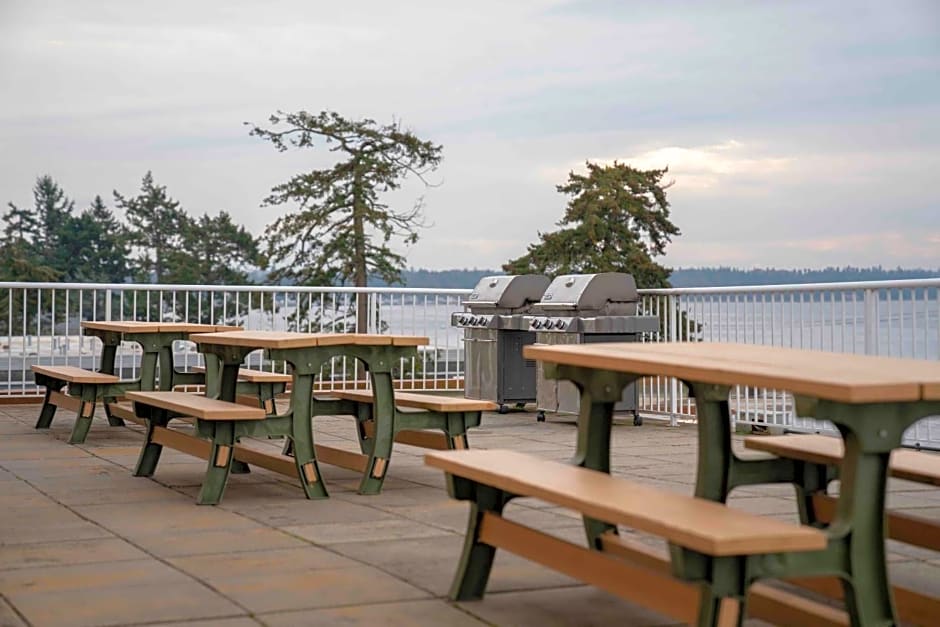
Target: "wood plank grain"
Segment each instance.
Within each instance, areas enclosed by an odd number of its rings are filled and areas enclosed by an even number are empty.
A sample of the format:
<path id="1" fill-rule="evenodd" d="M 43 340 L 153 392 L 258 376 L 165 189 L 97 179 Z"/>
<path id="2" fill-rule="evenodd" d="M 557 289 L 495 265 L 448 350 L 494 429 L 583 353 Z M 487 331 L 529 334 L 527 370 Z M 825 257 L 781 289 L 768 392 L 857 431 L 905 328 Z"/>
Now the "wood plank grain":
<path id="1" fill-rule="evenodd" d="M 317 461 L 345 468 L 359 472 L 364 472 L 368 464 L 368 456 L 361 454 L 333 447 L 318 444 L 314 446 Z"/>
<path id="2" fill-rule="evenodd" d="M 74 383 L 101 384 L 116 383 L 121 380 L 118 376 L 96 372 L 72 366 L 55 366 L 35 365 L 30 366 L 34 372 L 67 382 Z"/>
<path id="3" fill-rule="evenodd" d="M 460 450 L 425 454 L 426 465 L 519 495 L 536 497 L 615 524 L 623 524 L 667 539 L 675 543 L 709 555 L 721 556 L 823 549 L 827 538 L 818 530 L 805 526 L 795 525 L 733 509 L 723 504 L 668 492 L 599 472 L 550 461 L 508 450 Z"/>
<path id="4" fill-rule="evenodd" d="M 133 401 L 205 420 L 260 420 L 266 417 L 265 411 L 261 408 L 207 398 L 203 396 L 183 392 L 163 391 L 130 391 L 125 394 L 127 399 Z"/>
<path id="5" fill-rule="evenodd" d="M 844 445 L 841 438 L 814 434 L 792 434 L 780 436 L 760 436 L 748 437 L 744 440 L 746 448 L 773 453 L 781 457 L 792 458 L 819 464 L 836 465 L 841 463 L 844 452 Z M 940 454 L 906 449 L 896 449 L 891 454 L 889 470 L 892 476 L 917 482 L 936 485 L 940 485 Z"/>
<path id="6" fill-rule="evenodd" d="M 163 427 L 154 427 L 152 439 L 155 443 L 160 444 L 203 459 L 208 460 L 211 453 L 211 444 L 208 440 L 184 433 Z"/>
<path id="7" fill-rule="evenodd" d="M 419 393 L 414 393 L 395 391 L 395 406 L 443 412 L 476 411 L 494 411 L 498 409 L 498 404 L 489 401 Z M 365 403 L 372 403 L 374 399 L 371 390 L 331 390 L 330 395 L 334 397 Z"/>
<path id="8" fill-rule="evenodd" d="M 289 374 L 278 373 L 247 368 L 240 368 L 238 371 L 238 380 L 252 383 L 288 383 L 292 382 L 292 376 Z M 195 366 L 190 368 L 190 372 L 205 372 L 205 368 L 201 366 Z"/>
<path id="9" fill-rule="evenodd" d="M 122 333 L 127 332 L 147 332 L 154 333 L 158 332 L 161 323 L 154 321 L 82 321 L 81 328 L 89 330 L 106 331 Z"/>
<path id="10" fill-rule="evenodd" d="M 940 363 L 926 360 L 912 360 L 803 350 L 745 344 L 669 342 L 665 343 L 609 343 L 570 345 L 533 345 L 524 347 L 524 357 L 548 362 L 639 374 L 670 376 L 692 381 L 725 385 L 746 385 L 783 390 L 814 397 L 851 403 L 919 400 L 929 390 L 940 383 Z"/>

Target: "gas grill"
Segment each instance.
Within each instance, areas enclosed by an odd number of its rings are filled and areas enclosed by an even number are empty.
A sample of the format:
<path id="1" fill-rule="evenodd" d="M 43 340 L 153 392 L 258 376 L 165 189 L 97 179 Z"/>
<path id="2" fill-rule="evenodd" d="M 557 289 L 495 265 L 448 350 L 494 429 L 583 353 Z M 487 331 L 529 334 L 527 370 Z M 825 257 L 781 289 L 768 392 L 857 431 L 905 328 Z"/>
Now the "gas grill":
<path id="1" fill-rule="evenodd" d="M 523 358 L 522 347 L 535 342 L 536 334 L 528 329 L 528 323 L 524 316 L 530 313 L 532 307 L 541 297 L 550 282 L 548 277 L 541 275 L 518 275 L 514 276 L 489 276 L 480 280 L 464 304 L 469 311 L 452 313 L 451 325 L 464 329 L 465 347 L 465 397 L 473 399 L 488 400 L 498 403 L 500 414 L 508 411 L 507 404 L 515 404 L 518 408 L 536 400 L 536 371 L 534 362 Z"/>
<path id="2" fill-rule="evenodd" d="M 537 344 L 572 344 L 606 342 L 638 341 L 641 333 L 659 331 L 659 317 L 637 315 L 639 296 L 633 276 L 623 273 L 592 274 L 559 276 L 550 284 L 528 318 L 528 329 L 535 333 Z M 540 364 L 536 376 L 538 420 L 543 421 L 545 412 L 578 414 L 580 397 L 577 389 L 571 382 L 546 379 Z M 637 387 L 632 384 L 625 389 L 622 401 L 615 406 L 615 410 L 633 412 L 635 425 L 643 424 L 637 412 Z"/>

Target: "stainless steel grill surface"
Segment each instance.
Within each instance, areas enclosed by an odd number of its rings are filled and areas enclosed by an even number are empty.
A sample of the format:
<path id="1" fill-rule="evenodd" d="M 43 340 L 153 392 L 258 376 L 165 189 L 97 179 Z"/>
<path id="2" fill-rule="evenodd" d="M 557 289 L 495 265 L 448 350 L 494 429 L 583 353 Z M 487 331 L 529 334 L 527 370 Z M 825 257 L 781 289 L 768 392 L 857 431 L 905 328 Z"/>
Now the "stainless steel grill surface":
<path id="1" fill-rule="evenodd" d="M 550 281 L 548 277 L 541 275 L 487 276 L 480 280 L 464 304 L 469 311 L 452 313 L 451 325 L 464 329 L 465 351 L 465 394 L 467 398 L 489 400 L 499 403 L 501 414 L 508 410 L 507 404 L 513 403 L 519 407 L 536 400 L 535 363 L 522 357 L 522 346 L 534 343 L 536 334 L 528 329 L 529 323 L 524 317 L 541 298 Z"/>
<path id="2" fill-rule="evenodd" d="M 659 317 L 637 315 L 639 296 L 634 278 L 626 273 L 597 273 L 599 274 L 565 275 L 555 278 L 545 291 L 540 302 L 533 307 L 530 315 L 524 317 L 528 329 L 536 333 L 536 342 L 544 344 L 576 344 L 581 343 L 638 341 L 641 333 L 659 331 Z M 546 379 L 540 366 L 536 378 L 536 394 L 539 412 L 538 420 L 544 420 L 545 411 L 557 413 L 579 413 L 579 392 L 570 382 Z M 635 384 L 624 390 L 624 397 L 615 409 L 633 412 L 635 425 L 642 422 L 637 412 L 637 393 Z"/>

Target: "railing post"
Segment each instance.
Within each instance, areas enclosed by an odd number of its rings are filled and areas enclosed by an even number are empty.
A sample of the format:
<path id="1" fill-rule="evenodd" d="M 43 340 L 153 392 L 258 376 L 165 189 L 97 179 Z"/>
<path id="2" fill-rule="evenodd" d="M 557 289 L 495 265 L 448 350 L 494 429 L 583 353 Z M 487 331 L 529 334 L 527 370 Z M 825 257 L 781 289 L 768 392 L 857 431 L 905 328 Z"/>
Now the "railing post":
<path id="1" fill-rule="evenodd" d="M 876 355 L 879 353 L 878 340 L 878 289 L 866 289 L 864 292 L 864 307 L 865 315 L 864 319 L 865 337 L 865 354 L 870 355 Z"/>
<path id="2" fill-rule="evenodd" d="M 667 318 L 669 322 L 668 335 L 668 342 L 679 342 L 679 319 L 678 298 L 674 295 L 670 293 L 667 297 Z M 680 387 L 677 379 L 672 378 L 670 382 L 671 386 L 670 399 L 670 426 L 675 427 L 678 425 L 679 406 L 679 393 Z"/>
<path id="3" fill-rule="evenodd" d="M 105 290 L 105 321 L 112 321 L 112 292 L 110 288 Z"/>

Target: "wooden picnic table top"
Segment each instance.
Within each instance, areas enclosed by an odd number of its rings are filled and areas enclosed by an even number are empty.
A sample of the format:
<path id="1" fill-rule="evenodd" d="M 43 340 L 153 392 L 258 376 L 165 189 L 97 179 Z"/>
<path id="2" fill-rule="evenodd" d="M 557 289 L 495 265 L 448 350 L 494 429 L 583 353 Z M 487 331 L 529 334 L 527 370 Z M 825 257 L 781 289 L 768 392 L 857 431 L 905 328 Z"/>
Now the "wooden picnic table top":
<path id="1" fill-rule="evenodd" d="M 693 382 L 726 385 L 742 385 L 785 390 L 792 393 L 821 399 L 850 403 L 885 402 L 910 402 L 922 400 L 940 400 L 940 362 L 815 351 L 770 346 L 704 342 L 666 342 L 662 343 L 608 343 L 565 345 L 531 345 L 524 348 L 525 358 L 552 363 L 647 375 L 670 376 Z"/>
<path id="2" fill-rule="evenodd" d="M 170 332 L 199 333 L 227 331 L 235 331 L 243 328 L 239 326 L 176 322 L 142 321 L 84 321 L 80 323 L 83 329 L 97 331 L 106 331 L 124 333 L 147 333 Z"/>
<path id="3" fill-rule="evenodd" d="M 428 337 L 395 335 L 330 333 L 305 333 L 270 331 L 240 331 L 234 332 L 203 333 L 190 336 L 190 340 L 199 344 L 206 344 L 274 349 L 303 348 L 322 346 L 346 346 L 350 345 L 373 346 L 417 346 L 430 344 Z"/>

